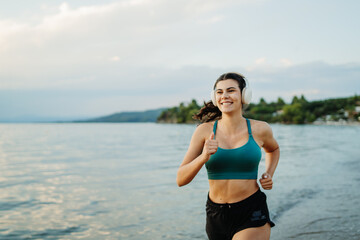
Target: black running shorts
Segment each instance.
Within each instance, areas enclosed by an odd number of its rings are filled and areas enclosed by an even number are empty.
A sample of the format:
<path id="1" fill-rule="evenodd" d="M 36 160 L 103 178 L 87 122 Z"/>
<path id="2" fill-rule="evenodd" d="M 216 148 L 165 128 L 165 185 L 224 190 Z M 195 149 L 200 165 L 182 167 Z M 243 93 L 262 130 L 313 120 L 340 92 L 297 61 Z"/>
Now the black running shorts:
<path id="1" fill-rule="evenodd" d="M 266 201 L 266 196 L 259 188 L 259 190 L 247 198 L 239 202 L 228 204 L 220 204 L 212 202 L 208 196 L 206 207 L 206 212 L 207 216 L 206 221 L 206 230 L 209 240 L 231 240 L 236 233 L 244 229 L 254 227 L 259 227 L 269 223 L 272 228 L 275 224 L 270 220 L 269 213 Z"/>

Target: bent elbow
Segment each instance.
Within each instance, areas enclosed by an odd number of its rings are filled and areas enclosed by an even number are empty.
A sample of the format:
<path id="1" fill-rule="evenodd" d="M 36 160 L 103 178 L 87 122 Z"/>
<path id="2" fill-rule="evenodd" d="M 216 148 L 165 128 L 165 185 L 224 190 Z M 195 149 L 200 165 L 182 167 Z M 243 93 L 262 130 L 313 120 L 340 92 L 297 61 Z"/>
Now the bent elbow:
<path id="1" fill-rule="evenodd" d="M 176 182 L 179 188 L 180 187 L 184 186 L 191 182 L 191 179 L 189 182 L 189 180 L 186 176 L 182 176 L 184 175 L 178 173 L 176 180 Z"/>
<path id="2" fill-rule="evenodd" d="M 178 186 L 178 187 L 182 187 L 182 186 L 186 185 L 183 177 L 181 173 L 181 171 L 179 167 L 176 178 L 176 182 Z"/>
<path id="3" fill-rule="evenodd" d="M 176 182 L 178 186 L 178 187 L 182 187 L 183 186 L 187 184 L 185 182 L 180 180 L 179 177 L 177 177 Z"/>

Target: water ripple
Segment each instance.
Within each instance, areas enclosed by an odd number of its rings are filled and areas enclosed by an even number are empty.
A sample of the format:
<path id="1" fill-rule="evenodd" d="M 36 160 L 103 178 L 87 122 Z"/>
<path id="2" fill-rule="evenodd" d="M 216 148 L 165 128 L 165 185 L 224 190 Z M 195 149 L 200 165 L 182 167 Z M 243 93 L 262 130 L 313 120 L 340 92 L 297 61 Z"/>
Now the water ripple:
<path id="1" fill-rule="evenodd" d="M 159 239 L 206 239 L 205 226 L 205 205 L 208 189 L 208 182 L 204 167 L 188 187 L 178 188 L 175 181 L 177 169 L 183 158 L 196 125 L 144 124 L 133 124 L 0 124 L 0 162 L 1 166 L 0 189 L 0 239 L 85 239 L 89 240 L 108 239 L 146 240 Z M 277 124 L 271 126 L 281 148 L 281 158 L 274 177 L 274 189 L 268 192 L 269 208 L 278 224 L 272 231 L 272 239 L 334 239 L 326 237 L 336 234 L 325 229 L 338 229 L 345 239 L 358 239 L 360 224 L 360 209 L 353 206 L 358 206 L 360 197 L 355 184 L 360 181 L 358 172 L 360 154 L 358 146 L 359 131 L 354 128 L 318 126 L 294 126 Z M 259 172 L 265 169 L 264 158 L 259 167 Z"/>
<path id="2" fill-rule="evenodd" d="M 70 235 L 73 233 L 85 231 L 86 230 L 82 227 L 78 226 L 72 226 L 74 227 L 70 227 L 62 229 L 48 229 L 41 231 L 18 230 L 13 231 L 7 234 L 0 234 L 0 239 L 9 240 L 23 240 L 27 239 L 31 240 L 36 239 L 58 239 L 66 235 Z"/>

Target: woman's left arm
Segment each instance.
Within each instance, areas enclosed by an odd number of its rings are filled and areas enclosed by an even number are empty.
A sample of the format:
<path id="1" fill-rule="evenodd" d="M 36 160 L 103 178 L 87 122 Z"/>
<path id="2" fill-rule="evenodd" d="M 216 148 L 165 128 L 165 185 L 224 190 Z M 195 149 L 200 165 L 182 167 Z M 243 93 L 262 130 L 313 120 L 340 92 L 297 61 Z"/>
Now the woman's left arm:
<path id="1" fill-rule="evenodd" d="M 273 135 L 271 127 L 266 123 L 265 122 L 262 124 L 261 131 L 261 136 L 263 144 L 262 146 L 265 152 L 265 162 L 266 168 L 265 173 L 262 174 L 260 181 L 260 183 L 264 189 L 268 190 L 272 189 L 273 183 L 272 179 L 278 163 L 280 155 L 280 151 L 279 146 Z"/>

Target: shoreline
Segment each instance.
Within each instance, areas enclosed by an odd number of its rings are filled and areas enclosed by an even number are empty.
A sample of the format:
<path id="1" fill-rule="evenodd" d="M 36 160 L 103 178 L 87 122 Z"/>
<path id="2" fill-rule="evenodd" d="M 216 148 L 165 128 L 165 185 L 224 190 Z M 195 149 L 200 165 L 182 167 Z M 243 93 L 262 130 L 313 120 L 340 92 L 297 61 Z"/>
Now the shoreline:
<path id="1" fill-rule="evenodd" d="M 342 122 L 332 121 L 329 121 L 325 122 L 315 122 L 308 125 L 321 125 L 338 126 L 360 126 L 360 122 L 348 122 L 346 121 Z"/>
<path id="2" fill-rule="evenodd" d="M 359 126 L 360 128 L 360 122 L 354 122 L 342 121 L 340 122 L 336 121 L 314 121 L 316 122 L 300 124 L 291 123 L 273 122 L 269 122 L 267 123 L 272 124 L 291 125 L 300 125 L 298 126 L 305 125 L 314 125 L 321 126 L 319 125 L 337 126 Z M 159 121 L 154 123 L 161 124 L 185 124 L 189 125 L 196 124 L 202 124 L 199 122 L 195 122 L 179 123 L 173 122 Z"/>
<path id="3" fill-rule="evenodd" d="M 139 124 L 144 123 L 167 124 L 182 125 L 198 125 L 202 123 L 198 122 L 190 122 L 184 123 L 168 122 L 164 121 L 146 122 L 134 122 L 128 121 L 130 122 L 0 122 L 0 125 L 5 124 L 20 124 L 18 125 L 25 124 L 107 124 L 128 123 L 135 123 Z M 272 122 L 267 122 L 270 124 L 291 125 L 297 126 L 306 125 L 314 125 L 321 126 L 319 125 L 336 126 L 353 126 L 360 127 L 360 122 L 348 122 L 346 121 L 342 122 L 330 121 L 322 122 L 324 121 L 318 122 L 299 124 L 292 123 Z"/>

